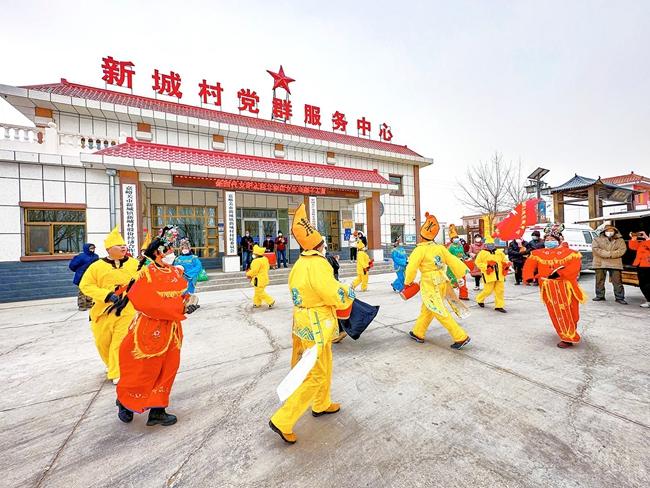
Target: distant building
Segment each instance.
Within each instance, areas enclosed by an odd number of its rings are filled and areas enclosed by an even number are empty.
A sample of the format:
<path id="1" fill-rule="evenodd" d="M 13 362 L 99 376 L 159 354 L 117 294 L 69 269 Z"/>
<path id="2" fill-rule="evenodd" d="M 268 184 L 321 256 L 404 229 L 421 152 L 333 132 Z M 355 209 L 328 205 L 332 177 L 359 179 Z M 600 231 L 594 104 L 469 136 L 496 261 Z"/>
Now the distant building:
<path id="1" fill-rule="evenodd" d="M 475 215 L 463 216 L 462 219 L 462 224 L 465 230 L 468 240 L 473 239 L 475 235 L 484 236 L 484 224 L 482 218 L 487 214 L 473 214 Z M 504 211 L 496 214 L 494 224 L 495 225 L 505 219 L 509 215 L 510 211 Z"/>
<path id="2" fill-rule="evenodd" d="M 650 209 L 650 178 L 637 174 L 632 171 L 628 174 L 606 178 L 602 178 L 603 182 L 634 190 L 638 192 L 634 197 L 634 209 L 637 210 Z"/>

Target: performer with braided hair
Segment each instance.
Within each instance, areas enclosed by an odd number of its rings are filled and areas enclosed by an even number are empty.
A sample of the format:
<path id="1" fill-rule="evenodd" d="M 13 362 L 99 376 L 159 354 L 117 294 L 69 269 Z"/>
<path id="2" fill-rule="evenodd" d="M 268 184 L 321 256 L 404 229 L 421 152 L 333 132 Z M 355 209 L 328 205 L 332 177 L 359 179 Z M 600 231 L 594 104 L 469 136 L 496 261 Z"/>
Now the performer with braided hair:
<path id="1" fill-rule="evenodd" d="M 577 324 L 579 320 L 579 304 L 586 302 L 586 295 L 577 282 L 581 267 L 581 254 L 569 248 L 562 236 L 563 225 L 548 225 L 545 231 L 544 248 L 532 251 L 523 268 L 523 278 L 525 282 L 531 283 L 535 280 L 539 280 L 541 300 L 545 303 L 552 322 L 561 340 L 556 346 L 560 348 L 569 348 L 580 341 L 580 336 L 577 331 Z"/>
<path id="2" fill-rule="evenodd" d="M 90 312 L 91 325 L 97 349 L 107 368 L 107 378 L 117 384 L 120 378 L 119 355 L 119 349 L 122 341 L 135 314 L 134 306 L 126 304 L 118 315 L 114 305 L 119 301 L 124 290 L 129 281 L 137 275 L 138 260 L 127 256 L 127 246 L 116 226 L 107 236 L 104 243 L 108 256 L 91 264 L 85 272 L 79 285 L 81 292 L 93 299 L 94 304 Z"/>
<path id="3" fill-rule="evenodd" d="M 165 227 L 144 252 L 144 256 L 153 262 L 147 266 L 143 258 L 138 269 L 138 276 L 128 286 L 125 296 L 116 306 L 118 313 L 124 302 L 130 303 L 137 313 L 120 348 L 121 379 L 117 388 L 118 419 L 126 423 L 133 421 L 133 412 L 142 413 L 149 409 L 148 426 L 158 425 L 168 426 L 176 423 L 177 417 L 166 412 L 170 394 L 180 362 L 180 352 L 183 336 L 181 322 L 199 307 L 197 297 L 186 293 L 188 282 L 183 276 L 183 269 L 173 265 L 175 257 L 173 247 L 178 234 L 174 227 Z"/>

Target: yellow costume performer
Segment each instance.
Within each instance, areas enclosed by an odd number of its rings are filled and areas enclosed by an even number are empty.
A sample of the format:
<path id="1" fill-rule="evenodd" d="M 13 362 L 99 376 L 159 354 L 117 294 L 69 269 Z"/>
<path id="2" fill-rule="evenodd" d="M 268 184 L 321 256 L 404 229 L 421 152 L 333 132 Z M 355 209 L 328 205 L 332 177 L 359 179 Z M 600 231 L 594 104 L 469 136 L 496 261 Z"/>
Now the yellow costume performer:
<path id="1" fill-rule="evenodd" d="M 128 247 L 116 227 L 111 232 L 104 241 L 109 256 L 93 263 L 84 274 L 79 286 L 83 293 L 94 300 L 94 305 L 90 311 L 91 327 L 94 335 L 96 346 L 101 357 L 108 369 L 107 378 L 115 382 L 120 378 L 119 361 L 119 351 L 121 343 L 128 331 L 129 326 L 135 314 L 135 310 L 129 302 L 118 317 L 115 312 L 107 313 L 107 309 L 117 301 L 123 291 L 118 288 L 124 287 L 137 275 L 138 261 L 125 255 Z"/>
<path id="2" fill-rule="evenodd" d="M 348 286 L 342 284 L 335 279 L 330 265 L 322 253 L 323 238 L 309 221 L 303 204 L 296 211 L 292 225 L 292 233 L 304 251 L 292 268 L 289 278 L 289 287 L 294 304 L 293 319 L 294 356 L 313 346 L 317 346 L 317 358 L 316 363 L 303 382 L 274 414 L 269 423 L 272 430 L 277 433 L 288 443 L 293 443 L 297 440 L 292 428 L 311 404 L 313 417 L 335 413 L 340 410 L 340 405 L 331 401 L 330 394 L 332 375 L 332 358 L 331 341 L 338 333 L 337 311 L 346 311 L 351 308 L 355 292 Z"/>
<path id="3" fill-rule="evenodd" d="M 270 264 L 267 258 L 264 255 L 266 249 L 256 244 L 253 248 L 253 252 L 254 258 L 251 262 L 250 267 L 246 274 L 247 277 L 251 278 L 251 284 L 255 289 L 253 299 L 253 307 L 260 307 L 264 301 L 271 309 L 276 301 L 271 296 L 266 293 L 265 289 L 269 282 L 269 274 Z"/>
<path id="4" fill-rule="evenodd" d="M 450 298 L 456 299 L 447 272 L 449 268 L 457 279 L 463 279 L 468 270 L 467 266 L 459 259 L 450 253 L 445 246 L 437 244 L 433 241 L 439 231 L 439 225 L 437 219 L 432 215 L 426 213 L 426 220 L 420 231 L 420 235 L 425 241 L 418 244 L 409 257 L 409 261 L 406 270 L 405 283 L 406 287 L 414 282 L 419 269 L 421 275 L 420 292 L 423 302 L 419 316 L 413 329 L 409 334 L 411 338 L 420 343 L 424 342 L 424 338 L 431 321 L 435 318 L 446 328 L 454 341 L 451 347 L 457 350 L 469 343 L 470 339 L 468 335 L 455 320 L 447 308 L 444 302 L 451 303 Z"/>
<path id="5" fill-rule="evenodd" d="M 371 261 L 369 256 L 366 252 L 366 247 L 360 239 L 357 243 L 357 276 L 351 287 L 356 288 L 360 283 L 361 287 L 361 291 L 366 291 L 368 285 L 369 271 L 371 267 Z"/>
<path id="6" fill-rule="evenodd" d="M 505 278 L 510 266 L 510 262 L 502 249 L 496 249 L 492 235 L 491 227 L 488 218 L 484 218 L 486 226 L 484 249 L 480 251 L 475 260 L 475 265 L 481 272 L 484 285 L 484 289 L 477 295 L 476 300 L 479 306 L 483 308 L 485 299 L 493 293 L 495 296 L 495 310 L 506 314 L 504 294 L 505 284 Z"/>

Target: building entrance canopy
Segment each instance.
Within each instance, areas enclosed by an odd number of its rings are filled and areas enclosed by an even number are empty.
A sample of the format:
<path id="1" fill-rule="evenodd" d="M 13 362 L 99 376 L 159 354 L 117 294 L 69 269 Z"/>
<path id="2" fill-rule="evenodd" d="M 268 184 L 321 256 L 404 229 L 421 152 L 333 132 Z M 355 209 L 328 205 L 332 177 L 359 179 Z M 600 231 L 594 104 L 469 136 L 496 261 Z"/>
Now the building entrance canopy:
<path id="1" fill-rule="evenodd" d="M 242 191 L 256 191 L 286 193 L 299 193 L 315 195 L 337 193 L 336 189 L 348 190 L 335 195 L 344 198 L 353 198 L 358 195 L 359 190 L 384 193 L 396 190 L 397 186 L 390 183 L 375 170 L 364 170 L 333 165 L 299 162 L 255 156 L 149 143 L 127 138 L 126 143 L 110 147 L 91 154 L 81 155 L 82 161 L 90 163 L 100 163 L 107 167 L 116 167 L 141 171 L 179 175 L 194 177 L 193 184 L 189 184 L 190 178 L 184 179 L 176 178 L 174 183 L 183 186 L 211 187 Z M 255 188 L 255 180 L 269 187 L 265 189 Z M 278 187 L 278 183 L 287 187 Z M 305 191 L 297 190 L 304 187 Z"/>

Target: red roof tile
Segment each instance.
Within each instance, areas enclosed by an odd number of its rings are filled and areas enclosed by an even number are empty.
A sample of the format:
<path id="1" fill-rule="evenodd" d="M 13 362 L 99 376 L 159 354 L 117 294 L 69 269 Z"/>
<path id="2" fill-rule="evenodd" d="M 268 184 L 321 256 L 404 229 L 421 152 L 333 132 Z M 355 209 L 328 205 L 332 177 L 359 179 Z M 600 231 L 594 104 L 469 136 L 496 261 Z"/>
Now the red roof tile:
<path id="1" fill-rule="evenodd" d="M 71 83 L 62 78 L 60 83 L 23 86 L 23 88 L 56 94 L 146 109 L 199 118 L 219 122 L 265 130 L 337 143 L 411 156 L 422 157 L 417 153 L 404 146 L 332 132 L 289 124 L 231 113 L 160 100 L 83 85 Z"/>
<path id="2" fill-rule="evenodd" d="M 234 169 L 307 176 L 379 184 L 391 184 L 375 170 L 364 170 L 331 165 L 301 162 L 215 151 L 156 144 L 138 141 L 128 137 L 126 143 L 102 149 L 94 154 L 105 156 L 133 158 L 174 163 L 191 164 Z"/>
<path id="3" fill-rule="evenodd" d="M 604 182 L 618 185 L 634 183 L 643 183 L 645 182 L 650 183 L 650 178 L 630 172 L 629 174 L 611 177 L 606 178 L 602 178 L 603 183 Z"/>

